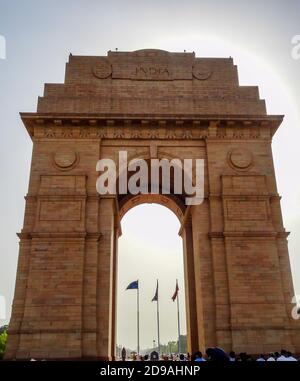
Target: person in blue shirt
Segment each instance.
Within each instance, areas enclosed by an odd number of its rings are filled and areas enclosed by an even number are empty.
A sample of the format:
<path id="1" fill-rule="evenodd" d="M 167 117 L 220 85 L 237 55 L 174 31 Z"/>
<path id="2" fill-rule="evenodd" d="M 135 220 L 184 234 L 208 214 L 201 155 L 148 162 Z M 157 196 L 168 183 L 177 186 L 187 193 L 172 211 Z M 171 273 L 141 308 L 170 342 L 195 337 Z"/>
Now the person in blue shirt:
<path id="1" fill-rule="evenodd" d="M 203 357 L 202 353 L 199 351 L 195 353 L 195 356 L 194 354 L 195 359 L 194 361 L 198 362 L 202 362 L 206 361 Z"/>

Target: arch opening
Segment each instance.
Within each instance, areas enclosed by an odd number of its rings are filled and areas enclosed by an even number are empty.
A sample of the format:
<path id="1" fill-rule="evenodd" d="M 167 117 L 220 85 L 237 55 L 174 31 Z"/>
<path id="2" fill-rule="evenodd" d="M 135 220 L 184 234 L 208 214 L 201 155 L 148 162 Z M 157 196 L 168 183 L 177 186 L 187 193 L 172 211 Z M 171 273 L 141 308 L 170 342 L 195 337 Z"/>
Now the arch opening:
<path id="1" fill-rule="evenodd" d="M 139 279 L 140 305 L 140 353 L 145 354 L 154 348 L 158 348 L 156 302 L 151 302 L 156 290 L 156 282 L 159 278 L 159 311 L 160 333 L 160 353 L 177 352 L 178 340 L 177 303 L 172 301 L 171 297 L 174 293 L 177 279 L 179 288 L 180 334 L 181 352 L 186 352 L 186 321 L 184 264 L 182 238 L 177 235 L 180 228 L 180 217 L 173 208 L 178 205 L 172 200 L 165 204 L 162 200 L 160 195 L 150 195 L 158 197 L 146 197 L 149 195 L 143 195 L 134 204 L 130 201 L 124 204 L 124 209 L 120 208 L 120 217 L 122 221 L 122 229 L 123 233 L 118 243 L 118 264 L 117 326 L 116 330 L 117 344 L 116 355 L 120 355 L 120 348 L 124 346 L 128 349 L 137 350 L 137 341 L 136 292 L 132 290 L 124 291 L 130 282 Z"/>

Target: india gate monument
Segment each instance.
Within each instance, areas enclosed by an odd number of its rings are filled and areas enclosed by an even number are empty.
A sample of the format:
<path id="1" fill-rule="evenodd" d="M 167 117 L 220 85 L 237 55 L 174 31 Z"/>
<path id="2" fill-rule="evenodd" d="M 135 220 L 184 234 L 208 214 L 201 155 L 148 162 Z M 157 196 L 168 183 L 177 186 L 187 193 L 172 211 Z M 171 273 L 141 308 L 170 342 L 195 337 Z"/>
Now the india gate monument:
<path id="1" fill-rule="evenodd" d="M 265 101 L 260 99 L 257 86 L 239 86 L 237 68 L 231 58 L 197 58 L 194 53 L 173 53 L 160 50 L 146 49 L 131 52 L 109 51 L 107 56 L 69 56 L 63 84 L 46 84 L 43 96 L 38 99 L 37 112 L 21 112 L 21 118 L 33 143 L 32 161 L 23 228 L 18 234 L 20 245 L 19 259 L 6 354 L 7 359 L 47 358 L 60 359 L 94 359 L 111 360 L 115 359 L 118 246 L 123 216 L 132 208 L 143 203 L 158 203 L 172 210 L 179 220 L 183 246 L 188 349 L 190 353 L 212 346 L 252 354 L 272 352 L 282 348 L 300 353 L 300 321 L 292 318 L 295 305 L 292 301 L 294 294 L 287 243 L 288 232 L 284 229 L 276 183 L 271 147 L 272 140 L 284 117 L 280 115 L 267 115 Z M 184 194 L 164 193 L 100 195 L 96 188 L 99 173 L 95 167 L 100 158 L 111 159 L 118 163 L 119 151 L 127 151 L 128 160 L 142 159 L 149 163 L 153 159 L 204 159 L 204 194 L 202 203 L 187 206 Z"/>

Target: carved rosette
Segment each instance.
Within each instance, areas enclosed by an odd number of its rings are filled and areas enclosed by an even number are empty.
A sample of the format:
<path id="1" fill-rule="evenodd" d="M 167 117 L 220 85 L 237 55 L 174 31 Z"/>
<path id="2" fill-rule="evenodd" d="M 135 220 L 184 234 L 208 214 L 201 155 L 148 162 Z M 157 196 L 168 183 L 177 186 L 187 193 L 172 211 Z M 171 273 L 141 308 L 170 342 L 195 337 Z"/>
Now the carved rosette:
<path id="1" fill-rule="evenodd" d="M 112 75 L 112 67 L 110 63 L 107 59 L 103 58 L 102 58 L 94 65 L 92 71 L 94 76 L 100 79 L 105 79 Z"/>
<path id="2" fill-rule="evenodd" d="M 209 78 L 211 76 L 212 72 L 211 68 L 205 63 L 200 62 L 196 62 L 193 67 L 192 72 L 194 77 L 199 80 L 205 80 Z"/>
<path id="3" fill-rule="evenodd" d="M 251 151 L 245 148 L 235 148 L 228 152 L 228 162 L 231 167 L 236 170 L 241 171 L 246 171 L 250 169 L 253 164 L 253 155 Z"/>
<path id="4" fill-rule="evenodd" d="M 79 160 L 79 154 L 76 152 L 72 150 L 68 149 L 64 149 L 53 154 L 53 163 L 56 168 L 63 171 L 67 171 L 72 169 L 78 164 Z"/>

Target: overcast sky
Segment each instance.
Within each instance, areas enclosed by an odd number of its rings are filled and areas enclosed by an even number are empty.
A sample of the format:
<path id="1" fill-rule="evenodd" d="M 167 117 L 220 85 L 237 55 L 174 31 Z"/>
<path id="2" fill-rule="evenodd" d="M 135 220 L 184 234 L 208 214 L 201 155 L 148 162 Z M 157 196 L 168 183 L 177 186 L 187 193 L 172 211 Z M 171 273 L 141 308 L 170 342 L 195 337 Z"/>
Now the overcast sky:
<path id="1" fill-rule="evenodd" d="M 6 297 L 9 307 L 12 301 L 18 251 L 18 240 L 15 233 L 21 230 L 24 210 L 24 196 L 27 191 L 32 144 L 17 114 L 21 111 L 36 111 L 37 95 L 42 95 L 44 82 L 63 82 L 65 65 L 70 52 L 81 55 L 106 55 L 108 50 L 117 48 L 126 51 L 148 48 L 157 48 L 172 51 L 195 51 L 197 56 L 233 57 L 239 69 L 240 84 L 245 85 L 259 85 L 261 97 L 266 99 L 269 114 L 286 114 L 284 122 L 274 138 L 273 149 L 279 192 L 282 196 L 282 206 L 285 228 L 292 232 L 289 239 L 290 255 L 296 292 L 300 295 L 300 212 L 299 150 L 300 132 L 299 98 L 300 61 L 291 58 L 291 40 L 294 35 L 300 35 L 300 2 L 296 0 L 235 0 L 184 1 L 168 0 L 137 1 L 67 0 L 0 0 L 0 34 L 6 38 L 6 60 L 0 59 L 0 126 L 1 130 L 0 149 L 1 182 L 0 249 L 0 293 Z M 133 294 L 122 292 L 133 277 L 143 278 L 144 305 L 142 315 L 141 347 L 151 346 L 155 335 L 155 305 L 149 301 L 154 294 L 156 277 L 161 278 L 161 291 L 164 295 L 161 302 L 162 330 L 162 341 L 176 338 L 176 321 L 174 306 L 170 300 L 176 277 L 182 280 L 182 252 L 180 239 L 177 235 L 179 221 L 166 209 L 154 205 L 131 210 L 123 219 L 123 236 L 120 240 L 119 315 L 118 343 L 135 347 L 135 300 Z M 159 233 L 159 228 L 169 234 L 168 238 Z M 150 232 L 147 236 L 141 235 L 145 230 Z M 133 263 L 129 273 L 127 263 Z M 160 217 L 158 225 L 156 217 L 159 212 Z"/>

